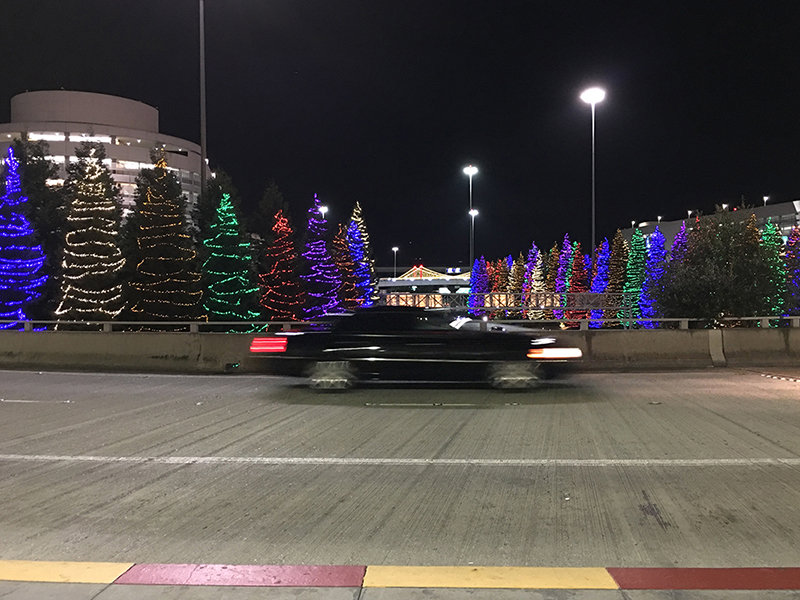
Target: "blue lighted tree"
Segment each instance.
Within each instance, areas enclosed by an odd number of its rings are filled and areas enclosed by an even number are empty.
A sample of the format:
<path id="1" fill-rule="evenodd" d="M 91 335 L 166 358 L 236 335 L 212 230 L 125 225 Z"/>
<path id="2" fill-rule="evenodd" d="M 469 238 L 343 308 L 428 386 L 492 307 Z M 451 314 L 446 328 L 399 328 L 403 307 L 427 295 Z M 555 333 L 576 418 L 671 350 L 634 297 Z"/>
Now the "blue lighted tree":
<path id="1" fill-rule="evenodd" d="M 484 310 L 486 297 L 491 291 L 491 286 L 487 271 L 487 263 L 484 257 L 482 256 L 475 260 L 470 275 L 470 290 L 468 304 L 470 314 L 476 316 L 480 316 L 484 315 L 486 311 Z"/>
<path id="2" fill-rule="evenodd" d="M 308 211 L 307 237 L 305 247 L 305 252 L 301 253 L 305 263 L 300 276 L 305 283 L 307 300 L 303 312 L 304 318 L 308 319 L 318 317 L 330 313 L 340 312 L 339 305 L 338 292 L 341 286 L 341 281 L 338 270 L 330 253 L 326 239 L 327 231 L 327 223 L 321 210 L 321 203 L 315 193 L 313 205 Z"/>
<path id="3" fill-rule="evenodd" d="M 28 219 L 16 209 L 27 201 L 27 197 L 23 194 L 19 169 L 19 162 L 14 155 L 13 149 L 9 147 L 6 162 L 5 191 L 0 200 L 0 320 L 17 319 L 21 321 L 28 320 L 25 309 L 40 297 L 42 288 L 47 280 L 47 276 L 40 273 L 45 260 L 41 245 L 34 244 L 34 231 Z M 22 329 L 22 324 L 18 322 L 0 324 L 0 329 Z"/>
<path id="4" fill-rule="evenodd" d="M 658 314 L 657 305 L 657 292 L 666 267 L 666 259 L 665 238 L 657 226 L 648 239 L 647 257 L 645 264 L 645 277 L 639 299 L 639 304 L 642 317 L 649 319 L 655 318 Z M 646 321 L 639 323 L 644 327 L 650 329 L 658 327 L 659 323 Z"/>
<path id="5" fill-rule="evenodd" d="M 609 282 L 609 271 L 611 250 L 608 239 L 604 238 L 597 250 L 596 257 L 593 267 L 592 280 L 590 292 L 595 293 L 605 293 Z M 591 310 L 591 319 L 603 319 L 603 311 L 599 309 Z M 601 323 L 597 321 L 590 321 L 590 327 L 595 328 L 600 327 Z"/>
<path id="6" fill-rule="evenodd" d="M 561 294 L 560 301 L 561 306 L 566 306 L 566 294 L 569 290 L 573 258 L 573 247 L 569 239 L 569 235 L 565 233 L 558 261 L 558 269 L 556 277 L 556 283 L 555 292 Z M 555 309 L 553 312 L 557 319 L 562 319 L 564 315 L 563 311 Z"/>
<path id="7" fill-rule="evenodd" d="M 356 201 L 347 230 L 350 254 L 355 266 L 354 271 L 360 306 L 370 306 L 374 303 L 376 296 L 376 284 L 373 258 L 369 237 L 363 217 L 360 203 Z"/>

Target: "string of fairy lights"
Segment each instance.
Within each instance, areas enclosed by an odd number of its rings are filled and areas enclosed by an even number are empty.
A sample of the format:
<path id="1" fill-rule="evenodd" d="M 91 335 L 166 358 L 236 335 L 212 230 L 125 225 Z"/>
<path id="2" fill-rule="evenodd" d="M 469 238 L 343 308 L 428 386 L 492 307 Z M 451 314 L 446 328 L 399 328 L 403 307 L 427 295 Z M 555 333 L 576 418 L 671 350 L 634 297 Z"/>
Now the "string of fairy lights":
<path id="1" fill-rule="evenodd" d="M 55 311 L 57 317 L 66 320 L 80 320 L 113 319 L 120 315 L 124 307 L 123 286 L 118 276 L 126 262 L 118 243 L 120 224 L 120 215 L 117 203 L 117 191 L 107 167 L 103 163 L 104 153 L 102 145 L 87 145 L 79 155 L 78 163 L 71 166 L 71 173 L 65 187 L 71 192 L 62 266 L 61 300 Z"/>
<path id="2" fill-rule="evenodd" d="M 41 297 L 41 290 L 47 280 L 47 274 L 40 273 L 46 258 L 41 245 L 35 243 L 34 231 L 30 222 L 23 213 L 13 209 L 26 203 L 29 199 L 22 192 L 21 176 L 19 170 L 20 164 L 10 147 L 6 159 L 5 193 L 0 197 L 0 320 L 8 320 L 12 322 L 0 323 L 0 329 L 21 329 L 27 319 L 26 308 Z"/>
<path id="3" fill-rule="evenodd" d="M 356 203 L 350 218 L 331 235 L 317 195 L 308 213 L 305 244 L 301 253 L 288 217 L 281 210 L 274 216 L 271 243 L 260 246 L 260 256 L 242 234 L 232 198 L 223 194 L 203 243 L 209 257 L 198 267 L 194 238 L 189 232 L 179 183 L 162 155 L 151 169 L 142 171 L 137 197 L 135 240 L 138 254 L 129 267 L 128 280 L 122 280 L 127 261 L 121 246 L 121 219 L 117 191 L 104 161 L 102 145 L 96 145 L 70 166 L 65 188 L 68 212 L 58 273 L 45 273 L 46 257 L 28 217 L 19 160 L 10 148 L 5 161 L 4 191 L 0 199 L 0 321 L 0 328 L 22 328 L 31 306 L 40 300 L 48 277 L 56 275 L 61 283 L 53 311 L 61 321 L 119 319 L 127 307 L 142 320 L 273 320 L 304 319 L 374 303 L 376 292 L 374 261 L 360 203 Z M 567 235 L 549 251 L 540 251 L 534 244 L 525 258 L 504 257 L 493 262 L 480 257 L 473 266 L 469 285 L 473 295 L 507 292 L 526 297 L 523 313 L 529 319 L 583 317 L 568 306 L 538 306 L 531 299 L 546 291 L 564 296 L 578 292 L 621 294 L 636 298 L 627 316 L 633 320 L 657 318 L 655 290 L 670 265 L 697 259 L 699 235 L 713 235 L 714 229 L 700 227 L 697 220 L 691 232 L 683 225 L 669 250 L 658 228 L 646 238 L 638 228 L 628 243 L 618 231 L 611 243 L 605 238 L 595 250 L 595 262 Z M 748 227 L 748 247 L 764 264 L 763 303 L 767 315 L 800 314 L 800 229 L 794 228 L 785 243 L 777 226 L 769 221 L 760 232 L 753 221 Z M 591 310 L 590 320 L 620 317 L 619 306 Z M 484 306 L 470 299 L 470 310 L 479 315 Z M 261 269 L 253 274 L 254 261 Z"/>

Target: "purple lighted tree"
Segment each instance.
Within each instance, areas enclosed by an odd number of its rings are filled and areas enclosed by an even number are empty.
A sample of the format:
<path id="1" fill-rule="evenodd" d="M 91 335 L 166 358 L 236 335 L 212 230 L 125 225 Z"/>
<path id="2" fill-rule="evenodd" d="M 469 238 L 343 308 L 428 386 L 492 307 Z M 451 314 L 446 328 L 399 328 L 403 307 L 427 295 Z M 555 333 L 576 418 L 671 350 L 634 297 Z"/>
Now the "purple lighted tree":
<path id="1" fill-rule="evenodd" d="M 5 193 L 0 199 L 0 320 L 17 319 L 21 321 L 29 320 L 24 309 L 41 296 L 40 290 L 47 280 L 47 276 L 39 273 L 46 258 L 40 245 L 34 243 L 34 231 L 28 219 L 15 208 L 29 200 L 22 192 L 19 162 L 14 155 L 13 150 L 9 147 L 6 162 Z M 0 324 L 0 329 L 22 329 L 22 324 L 18 322 Z"/>
<path id="2" fill-rule="evenodd" d="M 688 240 L 685 220 L 681 225 L 679 232 L 674 237 L 670 252 L 670 261 L 682 261 L 686 254 L 688 247 Z"/>
<path id="3" fill-rule="evenodd" d="M 793 315 L 800 315 L 800 229 L 796 225 L 792 230 L 787 240 L 785 257 L 787 280 L 787 299 L 785 307 L 786 314 Z"/>
<path id="4" fill-rule="evenodd" d="M 309 319 L 321 316 L 328 313 L 339 312 L 338 292 L 341 286 L 341 282 L 338 270 L 332 258 L 325 238 L 327 230 L 327 222 L 324 217 L 319 199 L 315 193 L 314 203 L 308 211 L 308 219 L 306 251 L 301 254 L 305 261 L 305 267 L 300 276 L 305 283 L 307 298 L 307 302 L 303 312 L 304 318 Z"/>

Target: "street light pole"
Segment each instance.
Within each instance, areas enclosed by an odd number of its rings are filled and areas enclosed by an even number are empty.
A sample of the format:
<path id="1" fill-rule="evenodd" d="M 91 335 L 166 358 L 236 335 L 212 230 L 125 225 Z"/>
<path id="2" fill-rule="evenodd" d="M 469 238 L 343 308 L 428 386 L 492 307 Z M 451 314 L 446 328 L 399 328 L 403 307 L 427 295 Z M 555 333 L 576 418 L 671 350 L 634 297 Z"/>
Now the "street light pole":
<path id="1" fill-rule="evenodd" d="M 596 224 L 596 211 L 595 188 L 596 169 L 595 158 L 595 105 L 603 100 L 605 96 L 605 91 L 596 87 L 585 90 L 580 97 L 583 101 L 591 105 L 592 128 L 592 196 L 591 219 L 591 232 L 592 258 L 594 261 L 596 244 L 595 240 Z"/>
<path id="2" fill-rule="evenodd" d="M 470 250 L 468 268 L 471 272 L 474 260 L 474 218 L 477 213 L 473 208 L 472 197 L 472 177 L 478 173 L 478 169 L 471 164 L 463 169 L 463 172 L 469 176 L 469 215 L 472 217 L 470 231 Z"/>
<path id="3" fill-rule="evenodd" d="M 397 277 L 397 253 L 399 249 L 398 247 L 392 247 L 394 263 L 393 276 L 394 279 L 398 278 Z"/>
<path id="4" fill-rule="evenodd" d="M 204 16 L 204 0 L 199 0 L 199 32 L 200 54 L 200 116 L 201 126 L 200 137 L 201 155 L 200 178 L 201 182 L 200 189 L 200 195 L 205 194 L 206 190 L 207 176 L 206 168 L 207 160 L 206 117 L 206 83 L 205 60 L 205 39 Z"/>

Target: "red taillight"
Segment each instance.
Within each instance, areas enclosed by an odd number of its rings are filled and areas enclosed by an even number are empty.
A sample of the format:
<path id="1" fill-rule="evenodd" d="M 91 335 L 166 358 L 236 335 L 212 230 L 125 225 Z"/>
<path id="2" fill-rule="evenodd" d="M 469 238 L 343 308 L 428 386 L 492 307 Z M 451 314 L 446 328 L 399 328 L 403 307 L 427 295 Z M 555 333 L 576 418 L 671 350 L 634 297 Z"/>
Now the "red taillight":
<path id="1" fill-rule="evenodd" d="M 253 339 L 250 348 L 250 352 L 256 353 L 265 352 L 285 352 L 287 348 L 287 343 L 288 341 L 286 337 L 257 337 Z"/>

